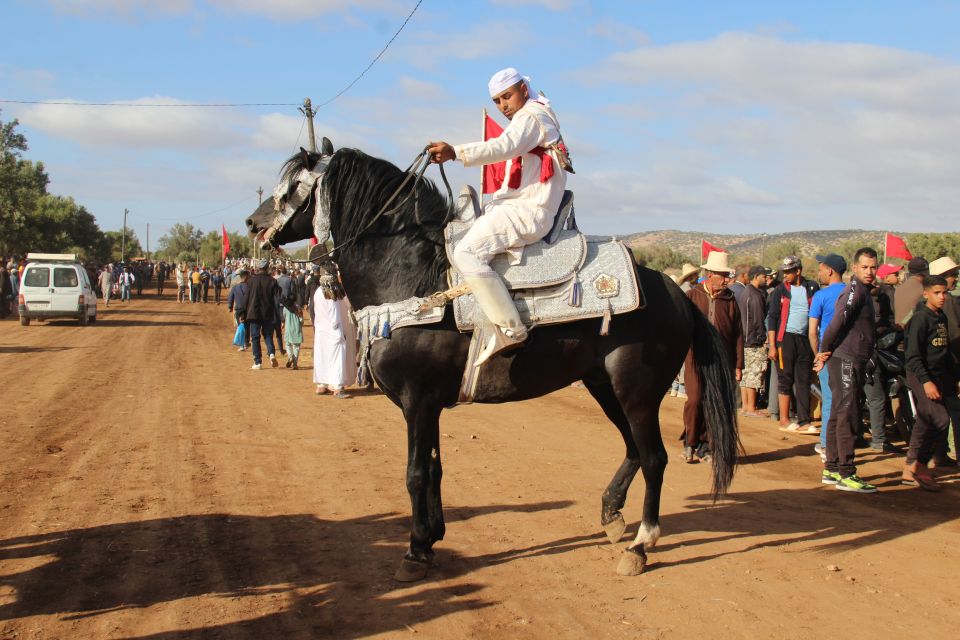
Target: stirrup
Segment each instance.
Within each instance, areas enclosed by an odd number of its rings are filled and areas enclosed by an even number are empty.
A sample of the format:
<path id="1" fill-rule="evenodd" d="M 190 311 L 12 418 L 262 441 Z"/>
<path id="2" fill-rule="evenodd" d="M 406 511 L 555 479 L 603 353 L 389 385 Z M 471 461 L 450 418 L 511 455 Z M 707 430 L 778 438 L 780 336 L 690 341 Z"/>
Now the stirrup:
<path id="1" fill-rule="evenodd" d="M 494 331 L 483 350 L 478 356 L 473 367 L 479 367 L 493 356 L 499 353 L 511 350 L 517 348 L 527 339 L 528 333 L 525 326 L 518 329 L 504 329 L 498 326 L 494 326 Z"/>

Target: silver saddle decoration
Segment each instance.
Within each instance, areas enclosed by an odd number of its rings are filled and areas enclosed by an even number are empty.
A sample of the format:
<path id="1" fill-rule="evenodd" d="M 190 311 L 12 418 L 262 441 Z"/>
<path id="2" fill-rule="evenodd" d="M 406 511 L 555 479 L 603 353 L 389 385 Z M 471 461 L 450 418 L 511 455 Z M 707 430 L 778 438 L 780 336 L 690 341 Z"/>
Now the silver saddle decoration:
<path id="1" fill-rule="evenodd" d="M 359 358 L 357 376 L 357 383 L 364 387 L 369 380 L 369 352 L 373 343 L 381 339 L 389 339 L 393 331 L 403 327 L 438 323 L 443 320 L 445 306 L 433 307 L 422 310 L 420 309 L 423 298 L 415 297 L 402 301 L 367 307 L 353 311 L 353 318 L 357 331 Z"/>
<path id="2" fill-rule="evenodd" d="M 554 227 L 544 240 L 525 246 L 519 264 L 511 264 L 507 254 L 497 255 L 490 266 L 503 278 L 512 294 L 523 322 L 528 325 L 554 324 L 596 317 L 604 318 L 600 333 L 607 334 L 611 316 L 632 311 L 642 306 L 643 299 L 630 250 L 621 242 L 608 236 L 586 236 L 580 233 L 572 222 L 573 199 L 571 192 L 566 192 Z M 448 224 L 445 233 L 448 258 L 472 225 L 479 212 L 475 193 L 470 186 L 461 191 L 457 204 L 458 219 Z M 461 331 L 473 331 L 474 315 L 480 313 L 473 295 L 457 296 L 452 302 L 457 326 Z M 452 289 L 464 284 L 463 278 L 455 269 L 451 269 L 448 278 Z M 568 219 L 574 228 L 563 229 Z"/>

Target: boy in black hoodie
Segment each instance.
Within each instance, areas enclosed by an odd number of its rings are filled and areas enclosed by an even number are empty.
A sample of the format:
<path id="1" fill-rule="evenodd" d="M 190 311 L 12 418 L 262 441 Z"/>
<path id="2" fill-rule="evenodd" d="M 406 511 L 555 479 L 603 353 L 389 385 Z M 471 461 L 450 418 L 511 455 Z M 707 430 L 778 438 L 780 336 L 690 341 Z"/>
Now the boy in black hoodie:
<path id="1" fill-rule="evenodd" d="M 948 428 L 950 419 L 945 402 L 945 397 L 957 394 L 957 373 L 949 352 L 949 342 L 943 307 L 946 300 L 946 280 L 941 276 L 925 276 L 923 284 L 923 299 L 917 306 L 907 326 L 906 335 L 906 357 L 907 381 L 916 403 L 916 421 L 911 435 L 905 468 L 902 475 L 902 483 L 931 491 L 939 491 L 940 487 L 931 475 L 928 466 L 938 440 Z"/>

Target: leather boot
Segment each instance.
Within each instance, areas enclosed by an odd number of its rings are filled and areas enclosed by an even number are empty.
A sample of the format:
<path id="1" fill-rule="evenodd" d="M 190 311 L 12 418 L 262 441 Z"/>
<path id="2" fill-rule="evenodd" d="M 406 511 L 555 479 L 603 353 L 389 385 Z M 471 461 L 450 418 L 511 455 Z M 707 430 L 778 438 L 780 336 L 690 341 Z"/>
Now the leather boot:
<path id="1" fill-rule="evenodd" d="M 478 367 L 495 354 L 520 344 L 527 338 L 527 329 L 521 320 L 513 299 L 500 277 L 496 275 L 492 277 L 472 277 L 464 278 L 486 318 L 496 327 L 473 365 Z"/>

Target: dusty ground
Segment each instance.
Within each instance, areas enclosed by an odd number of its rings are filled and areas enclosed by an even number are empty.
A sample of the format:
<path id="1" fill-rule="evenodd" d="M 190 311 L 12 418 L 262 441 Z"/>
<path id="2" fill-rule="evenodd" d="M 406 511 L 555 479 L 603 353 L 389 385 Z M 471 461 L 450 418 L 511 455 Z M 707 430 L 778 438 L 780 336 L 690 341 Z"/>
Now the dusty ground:
<path id="1" fill-rule="evenodd" d="M 405 546 L 409 505 L 404 485 L 405 434 L 399 411 L 379 394 L 341 401 L 312 395 L 309 371 L 249 370 L 250 356 L 230 348 L 230 319 L 224 306 L 178 305 L 169 297 L 101 308 L 100 321 L 86 329 L 69 322 L 0 325 L 0 638 L 655 638 L 951 638 L 956 631 L 960 490 L 954 479 L 939 496 L 897 486 L 900 458 L 863 454 L 861 474 L 883 487 L 875 496 L 846 495 L 817 484 L 820 468 L 811 437 L 781 434 L 766 420 L 745 420 L 741 431 L 747 453 L 728 499 L 714 506 L 707 500 L 708 468 L 680 464 L 673 438 L 663 500 L 663 537 L 644 576 L 626 579 L 614 573 L 623 545 L 609 545 L 599 532 L 599 496 L 621 460 L 622 442 L 584 390 L 573 388 L 521 405 L 463 407 L 443 414 L 447 539 L 438 545 L 437 566 L 428 581 L 409 586 L 391 581 Z M 667 397 L 662 410 L 665 434 L 678 432 L 681 401 Z M 635 530 L 642 494 L 640 478 L 624 512 Z"/>

